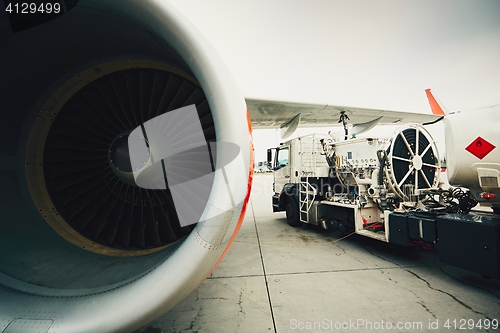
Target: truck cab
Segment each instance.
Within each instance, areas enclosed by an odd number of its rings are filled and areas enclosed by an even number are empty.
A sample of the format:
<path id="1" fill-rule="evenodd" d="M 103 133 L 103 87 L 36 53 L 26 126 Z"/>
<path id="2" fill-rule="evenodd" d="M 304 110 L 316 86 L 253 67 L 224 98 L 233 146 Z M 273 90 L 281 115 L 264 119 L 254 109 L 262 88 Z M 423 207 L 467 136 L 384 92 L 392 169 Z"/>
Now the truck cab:
<path id="1" fill-rule="evenodd" d="M 304 199 L 305 192 L 316 195 L 323 196 L 331 189 L 330 182 L 334 180 L 329 175 L 330 167 L 325 157 L 325 153 L 322 147 L 323 142 L 331 142 L 331 139 L 323 135 L 312 134 L 295 138 L 282 143 L 276 148 L 268 149 L 268 161 L 272 163 L 274 172 L 273 195 L 273 212 L 286 211 L 288 223 L 293 226 L 298 226 L 301 222 L 306 220 L 300 218 L 300 210 L 304 211 L 306 207 Z M 315 188 L 308 188 L 305 184 L 313 183 Z M 303 186 L 307 188 L 300 188 Z"/>

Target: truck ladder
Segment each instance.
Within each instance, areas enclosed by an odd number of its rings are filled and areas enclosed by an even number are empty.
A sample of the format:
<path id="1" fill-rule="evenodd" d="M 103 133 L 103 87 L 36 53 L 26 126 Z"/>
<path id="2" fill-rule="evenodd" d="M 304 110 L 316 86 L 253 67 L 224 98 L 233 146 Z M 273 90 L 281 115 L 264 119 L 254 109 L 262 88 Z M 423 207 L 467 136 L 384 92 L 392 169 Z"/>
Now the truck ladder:
<path id="1" fill-rule="evenodd" d="M 316 167 L 317 169 L 316 160 L 317 156 L 316 151 L 317 138 L 313 137 L 305 143 L 301 138 L 300 143 L 300 154 L 299 152 L 300 159 L 299 168 L 301 177 L 299 183 L 299 218 L 302 223 L 310 223 L 309 216 L 309 211 L 313 204 L 316 194 L 316 190 L 309 182 L 309 177 L 314 177 L 316 174 Z"/>
<path id="2" fill-rule="evenodd" d="M 316 192 L 315 188 L 310 184 L 308 180 L 309 176 L 305 176 L 305 181 L 300 180 L 299 185 L 299 217 L 301 222 L 305 223 L 309 223 L 309 211 L 313 203 Z"/>

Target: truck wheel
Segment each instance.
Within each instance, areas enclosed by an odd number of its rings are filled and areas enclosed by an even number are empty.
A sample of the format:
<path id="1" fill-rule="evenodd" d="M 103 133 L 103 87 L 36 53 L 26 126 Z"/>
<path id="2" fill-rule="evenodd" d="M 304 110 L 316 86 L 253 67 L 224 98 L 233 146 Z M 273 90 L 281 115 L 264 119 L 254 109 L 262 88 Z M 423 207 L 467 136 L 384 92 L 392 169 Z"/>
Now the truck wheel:
<path id="1" fill-rule="evenodd" d="M 298 205 L 296 199 L 292 197 L 291 197 L 287 200 L 286 211 L 286 216 L 288 224 L 293 227 L 297 227 L 301 225 L 301 223 L 299 219 L 299 214 Z"/>

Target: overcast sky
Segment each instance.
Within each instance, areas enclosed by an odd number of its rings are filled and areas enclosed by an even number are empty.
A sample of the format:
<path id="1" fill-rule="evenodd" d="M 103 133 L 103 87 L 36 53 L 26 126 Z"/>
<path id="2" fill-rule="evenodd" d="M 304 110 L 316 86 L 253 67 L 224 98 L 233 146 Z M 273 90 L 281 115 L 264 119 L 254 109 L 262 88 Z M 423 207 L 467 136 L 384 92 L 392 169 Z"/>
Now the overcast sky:
<path id="1" fill-rule="evenodd" d="M 216 48 L 233 74 L 245 97 L 419 112 L 430 112 L 424 90 L 429 87 L 449 110 L 465 110 L 500 103 L 500 0 L 473 0 L 366 1 L 306 0 L 168 0 L 201 30 Z"/>

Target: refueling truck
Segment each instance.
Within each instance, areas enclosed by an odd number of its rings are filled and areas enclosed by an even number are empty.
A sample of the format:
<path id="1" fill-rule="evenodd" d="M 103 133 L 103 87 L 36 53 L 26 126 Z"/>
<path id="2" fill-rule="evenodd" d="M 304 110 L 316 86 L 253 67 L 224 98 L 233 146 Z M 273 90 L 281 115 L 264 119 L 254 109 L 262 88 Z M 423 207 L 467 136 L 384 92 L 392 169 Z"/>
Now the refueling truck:
<path id="1" fill-rule="evenodd" d="M 274 177 L 273 212 L 285 211 L 288 224 L 295 227 L 305 224 L 317 225 L 327 230 L 339 230 L 344 233 L 354 233 L 381 241 L 407 247 L 412 246 L 438 250 L 440 261 L 490 277 L 500 278 L 500 146 L 500 133 L 500 106 L 466 112 L 460 112 L 444 116 L 445 132 L 447 171 L 447 181 L 442 176 L 439 152 L 435 141 L 425 125 L 409 124 L 403 126 L 390 135 L 383 137 L 347 138 L 341 139 L 328 135 L 314 134 L 291 139 L 268 151 L 268 161 L 273 163 Z"/>

